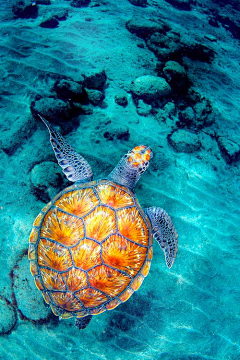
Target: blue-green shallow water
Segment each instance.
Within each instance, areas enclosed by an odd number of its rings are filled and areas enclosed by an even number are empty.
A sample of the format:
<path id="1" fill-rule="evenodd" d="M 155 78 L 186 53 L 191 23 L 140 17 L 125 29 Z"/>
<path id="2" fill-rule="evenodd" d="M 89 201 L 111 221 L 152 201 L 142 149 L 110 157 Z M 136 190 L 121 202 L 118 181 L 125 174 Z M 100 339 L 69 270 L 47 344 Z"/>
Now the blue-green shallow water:
<path id="1" fill-rule="evenodd" d="M 232 1 L 227 5 L 218 1 L 191 2 L 148 1 L 148 7 L 139 7 L 125 0 L 118 4 L 113 1 L 91 1 L 88 7 L 73 8 L 70 1 L 61 0 L 47 5 L 39 4 L 37 17 L 28 19 L 14 18 L 12 10 L 13 1 L 1 3 L 0 90 L 1 131 L 0 192 L 1 229 L 0 236 L 0 359 L 50 359 L 84 360 L 95 359 L 125 360 L 153 359 L 160 360 L 240 359 L 239 248 L 239 84 L 238 2 Z M 156 243 L 150 273 L 139 290 L 124 304 L 114 310 L 95 317 L 84 331 L 77 331 L 72 320 L 58 321 L 41 299 L 41 294 L 36 288 L 29 270 L 26 254 L 32 223 L 46 202 L 68 184 L 55 163 L 46 128 L 31 115 L 30 104 L 41 97 L 58 100 L 54 87 L 55 82 L 65 76 L 80 82 L 81 75 L 97 69 L 104 69 L 107 76 L 104 103 L 86 105 L 88 114 L 67 116 L 51 113 L 55 126 L 60 128 L 69 142 L 90 162 L 97 179 L 106 176 L 124 153 L 137 144 L 149 144 L 153 149 L 154 157 L 148 170 L 139 182 L 136 191 L 142 206 L 161 206 L 170 214 L 179 233 L 179 250 L 177 259 L 171 271 L 166 268 L 162 251 Z M 162 68 L 168 59 L 176 61 L 185 69 L 192 88 L 211 103 L 212 111 L 208 112 L 203 124 L 179 121 L 179 113 L 186 108 L 194 108 L 193 101 L 179 90 L 168 95 L 168 107 L 175 106 L 175 110 L 169 112 L 163 99 L 158 103 L 139 104 L 145 114 L 136 109 L 130 90 L 131 82 L 141 75 L 165 76 Z M 126 24 L 132 17 L 164 23 L 164 44 L 158 39 L 159 48 L 154 52 L 145 35 L 138 37 L 127 30 Z M 44 28 L 39 25 L 48 17 L 58 15 L 62 11 L 67 12 L 56 28 Z M 197 136 L 194 143 L 186 145 L 185 133 L 180 131 L 177 146 L 168 137 L 181 128 Z M 194 47 L 195 43 L 206 46 L 204 53 L 214 52 L 213 59 L 204 58 Z M 115 95 L 122 93 L 128 98 L 128 105 L 123 107 L 115 103 Z M 213 113 L 215 121 L 207 121 Z M 175 38 L 176 33 L 181 35 L 181 40 Z M 185 119 L 192 117 L 183 112 Z"/>

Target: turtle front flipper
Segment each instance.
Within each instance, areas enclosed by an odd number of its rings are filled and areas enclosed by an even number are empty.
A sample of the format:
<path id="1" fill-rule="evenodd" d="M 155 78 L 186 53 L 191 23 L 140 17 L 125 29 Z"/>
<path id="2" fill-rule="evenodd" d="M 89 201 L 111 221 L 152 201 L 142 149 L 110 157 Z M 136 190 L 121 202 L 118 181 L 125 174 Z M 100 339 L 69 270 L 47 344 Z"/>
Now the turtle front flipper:
<path id="1" fill-rule="evenodd" d="M 165 256 L 165 260 L 168 268 L 171 268 L 175 260 L 177 254 L 178 248 L 178 235 L 176 231 L 172 221 L 170 217 L 165 210 L 157 207 L 151 207 L 144 210 L 150 221 L 152 226 L 152 232 L 155 239 L 159 244 L 164 252 Z"/>
<path id="2" fill-rule="evenodd" d="M 75 326 L 80 330 L 82 330 L 86 328 L 90 322 L 92 318 L 92 315 L 88 315 L 86 316 L 81 318 L 77 318 L 75 322 Z"/>
<path id="3" fill-rule="evenodd" d="M 91 168 L 87 161 L 70 146 L 64 139 L 61 134 L 54 130 L 47 120 L 43 118 L 43 117 L 39 115 L 41 119 L 47 127 L 49 131 L 50 135 L 50 141 L 56 157 L 59 165 L 61 166 L 64 173 L 69 181 L 75 182 L 77 181 L 82 182 L 86 182 L 91 181 L 93 177 L 93 173 Z"/>

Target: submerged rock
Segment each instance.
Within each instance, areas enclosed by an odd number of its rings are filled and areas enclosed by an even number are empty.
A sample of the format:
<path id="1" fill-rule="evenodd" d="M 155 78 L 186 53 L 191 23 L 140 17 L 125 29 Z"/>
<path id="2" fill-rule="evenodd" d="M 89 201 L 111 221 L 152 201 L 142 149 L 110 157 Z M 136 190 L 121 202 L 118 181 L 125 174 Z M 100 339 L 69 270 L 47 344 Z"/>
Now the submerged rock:
<path id="1" fill-rule="evenodd" d="M 188 83 L 187 74 L 183 66 L 181 66 L 178 62 L 174 61 L 168 61 L 167 63 L 166 61 L 164 68 L 163 67 L 163 72 L 166 78 L 172 89 L 179 93 L 179 94 L 183 94 L 186 93 L 188 87 Z"/>
<path id="2" fill-rule="evenodd" d="M 174 60 L 180 56 L 181 56 L 183 46 L 182 45 L 180 41 L 180 36 L 178 33 L 169 31 L 167 34 L 158 32 L 156 32 L 148 39 L 147 44 L 148 48 L 155 53 L 155 54 L 159 59 L 160 62 L 164 62 L 168 60 Z"/>
<path id="3" fill-rule="evenodd" d="M 59 23 L 59 22 L 56 18 L 55 16 L 52 16 L 47 19 L 45 19 L 42 23 L 41 21 L 40 27 L 46 28 L 50 28 L 52 29 L 58 27 Z"/>
<path id="4" fill-rule="evenodd" d="M 107 78 L 106 74 L 104 70 L 92 70 L 85 74 L 83 74 L 84 80 L 84 86 L 87 88 L 91 89 L 102 90 L 104 87 L 106 83 Z"/>
<path id="5" fill-rule="evenodd" d="M 71 99 L 72 101 L 82 103 L 86 102 L 86 94 L 84 91 L 82 82 L 76 82 L 72 80 L 63 79 L 58 81 L 54 84 L 54 89 L 57 93 L 58 97 L 66 101 L 67 100 Z"/>
<path id="6" fill-rule="evenodd" d="M 120 94 L 116 94 L 115 97 L 115 102 L 119 105 L 124 107 L 127 106 L 128 102 L 128 100 L 125 94 L 118 93 Z"/>
<path id="7" fill-rule="evenodd" d="M 149 49 L 155 53 L 161 63 L 165 62 L 169 60 L 178 61 L 184 56 L 186 56 L 193 60 L 203 61 L 209 63 L 214 59 L 215 54 L 214 50 L 203 44 L 194 42 L 192 39 L 190 40 L 181 41 L 180 34 L 174 31 L 170 31 L 160 32 L 155 32 L 148 38 L 146 43 Z"/>
<path id="8" fill-rule="evenodd" d="M 200 101 L 195 104 L 193 108 L 195 112 L 196 118 L 196 126 L 200 128 L 207 126 L 209 126 L 213 124 L 215 120 L 215 118 L 213 114 L 213 111 L 212 106 L 209 100 L 203 97 Z"/>
<path id="9" fill-rule="evenodd" d="M 53 121 L 51 122 L 59 123 L 59 121 L 65 121 L 70 119 L 72 115 L 72 109 L 69 102 L 58 99 L 50 98 L 42 98 L 40 99 L 32 102 L 31 106 L 31 110 L 34 116 L 36 116 L 39 114 L 48 120 Z"/>
<path id="10" fill-rule="evenodd" d="M 88 6 L 90 4 L 90 0 L 74 0 L 69 4 L 73 7 L 78 7 L 76 8 L 84 7 Z"/>
<path id="11" fill-rule="evenodd" d="M 51 5 L 51 0 L 36 0 L 37 4 L 44 5 Z"/>
<path id="12" fill-rule="evenodd" d="M 140 77 L 139 77 L 132 82 L 131 87 L 131 91 L 133 95 L 137 97 L 147 101 L 148 102 L 157 99 L 161 98 L 170 94 L 171 92 L 171 88 L 164 78 L 159 77 L 150 75 L 145 75 Z"/>
<path id="13" fill-rule="evenodd" d="M 126 23 L 126 27 L 131 33 L 135 34 L 140 37 L 145 39 L 147 38 L 154 33 L 158 32 L 160 33 L 165 32 L 170 29 L 169 28 L 165 23 L 161 22 L 157 19 L 156 20 L 144 19 L 140 17 L 134 17 Z"/>
<path id="14" fill-rule="evenodd" d="M 172 133 L 168 138 L 169 143 L 172 145 L 177 152 L 181 152 L 190 153 L 196 151 L 200 149 L 201 145 L 200 141 L 197 135 L 188 131 L 181 129 Z"/>
<path id="15" fill-rule="evenodd" d="M 68 11 L 67 10 L 64 10 L 60 11 L 54 14 L 54 17 L 59 21 L 63 21 L 67 20 L 68 15 Z"/>
<path id="16" fill-rule="evenodd" d="M 190 88 L 185 99 L 183 101 L 179 106 L 178 116 L 181 127 L 185 126 L 200 129 L 212 125 L 215 121 L 215 115 L 210 101 L 206 98 L 192 89 Z"/>
<path id="17" fill-rule="evenodd" d="M 34 321 L 46 321 L 49 316 L 51 312 L 50 308 L 46 306 L 43 298 L 39 290 L 37 289 L 32 276 L 29 269 L 29 261 L 27 255 L 24 255 L 17 263 L 13 270 L 13 291 L 18 309 L 23 318 Z"/>
<path id="18" fill-rule="evenodd" d="M 44 20 L 43 21 L 40 25 L 41 27 L 46 28 L 54 28 L 58 27 L 59 23 L 59 21 L 63 21 L 67 19 L 68 15 L 68 13 L 67 11 L 63 11 L 52 15 Z"/>
<path id="19" fill-rule="evenodd" d="M 136 6 L 146 7 L 147 5 L 147 0 L 129 0 L 130 3 Z"/>
<path id="20" fill-rule="evenodd" d="M 0 320 L 0 335 L 7 334 L 9 334 L 14 327 L 17 321 L 16 311 L 15 310 L 13 306 L 8 300 L 1 296 L 0 297 L 0 315 L 1 313 Z"/>
<path id="21" fill-rule="evenodd" d="M 180 10 L 191 10 L 191 5 L 192 1 L 190 0 L 166 0 L 168 3 Z"/>
<path id="22" fill-rule="evenodd" d="M 29 139 L 29 138 L 35 129 L 36 126 L 34 121 L 32 117 L 28 115 L 24 116 L 19 116 L 12 121 L 8 123 L 8 122 L 3 123 L 2 128 L 2 133 L 5 135 L 1 137 L 0 143 L 0 147 L 6 154 L 11 155 L 20 147 L 21 147 L 24 141 L 24 140 Z"/>
<path id="23" fill-rule="evenodd" d="M 223 136 L 219 136 L 217 139 L 218 145 L 222 155 L 224 159 L 225 159 L 227 163 L 231 164 L 240 160 L 240 145 L 228 138 Z"/>
<path id="24" fill-rule="evenodd" d="M 188 108 L 183 109 L 185 110 L 179 112 L 178 116 L 181 123 L 182 124 L 185 126 L 190 126 L 196 123 L 196 116 L 194 111 L 192 107 L 190 106 L 186 107 Z"/>
<path id="25" fill-rule="evenodd" d="M 140 115 L 146 116 L 150 114 L 152 110 L 152 106 L 150 104 L 146 104 L 141 98 L 138 102 L 137 107 L 137 113 Z"/>
<path id="26" fill-rule="evenodd" d="M 207 46 L 201 43 L 196 43 L 194 44 L 190 43 L 186 43 L 184 44 L 183 45 L 183 49 L 182 54 L 188 57 L 193 60 L 202 61 L 202 62 L 211 63 L 213 60 L 215 56 L 215 54 L 214 50 L 213 50 Z"/>
<path id="27" fill-rule="evenodd" d="M 102 91 L 91 89 L 86 89 L 86 91 L 89 101 L 94 105 L 98 105 L 104 100 L 105 96 Z"/>
<path id="28" fill-rule="evenodd" d="M 209 24 L 216 27 L 220 24 L 228 31 L 230 31 L 234 38 L 239 39 L 240 39 L 240 30 L 239 13 L 240 9 L 239 0 L 238 2 L 238 6 L 237 13 L 229 11 L 231 9 L 227 9 L 227 6 L 225 12 L 223 8 L 220 12 L 219 12 L 215 10 L 211 16 L 210 14 L 210 17 Z M 224 6 L 228 4 L 224 2 Z"/>
<path id="29" fill-rule="evenodd" d="M 30 2 L 26 3 L 25 1 L 17 1 L 17 3 L 13 5 L 12 10 L 15 16 L 19 18 L 23 18 L 27 19 L 32 18 L 37 18 L 38 14 L 38 7 L 36 2 Z"/>
<path id="30" fill-rule="evenodd" d="M 38 164 L 36 164 L 32 169 L 30 173 L 30 179 L 33 193 L 35 194 L 37 198 L 44 202 L 47 202 L 54 197 L 59 189 L 63 187 L 64 178 L 63 178 L 61 169 L 57 163 L 49 161 L 45 161 Z"/>
<path id="31" fill-rule="evenodd" d="M 160 122 L 163 122 L 161 121 L 168 123 L 171 127 L 171 125 L 175 125 L 176 119 L 175 120 L 174 117 L 176 111 L 176 107 L 174 103 L 175 102 L 168 102 L 161 108 L 154 109 L 155 114 L 155 118 Z M 174 119 L 174 121 L 172 120 Z"/>
<path id="32" fill-rule="evenodd" d="M 127 126 L 117 126 L 119 127 L 114 127 L 110 129 L 112 130 L 107 131 L 103 134 L 104 138 L 110 141 L 121 140 L 127 141 L 130 139 L 130 135 L 129 130 Z"/>

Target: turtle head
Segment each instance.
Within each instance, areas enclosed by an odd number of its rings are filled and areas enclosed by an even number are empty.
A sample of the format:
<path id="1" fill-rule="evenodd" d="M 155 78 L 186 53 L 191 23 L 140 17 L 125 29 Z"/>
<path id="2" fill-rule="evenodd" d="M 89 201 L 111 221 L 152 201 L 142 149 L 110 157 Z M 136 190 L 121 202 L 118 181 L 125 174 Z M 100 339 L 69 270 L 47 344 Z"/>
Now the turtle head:
<path id="1" fill-rule="evenodd" d="M 146 170 L 149 164 L 149 162 L 153 155 L 150 147 L 143 145 L 139 145 L 141 146 L 137 146 L 127 153 L 125 156 L 127 160 L 130 167 L 131 167 L 141 174 Z"/>
<path id="2" fill-rule="evenodd" d="M 149 162 L 153 155 L 150 147 L 143 145 L 141 145 L 136 147 L 131 150 L 122 158 L 118 164 L 110 174 L 108 178 L 113 181 L 119 184 L 127 187 L 133 191 L 137 182 L 148 167 L 149 166 Z"/>

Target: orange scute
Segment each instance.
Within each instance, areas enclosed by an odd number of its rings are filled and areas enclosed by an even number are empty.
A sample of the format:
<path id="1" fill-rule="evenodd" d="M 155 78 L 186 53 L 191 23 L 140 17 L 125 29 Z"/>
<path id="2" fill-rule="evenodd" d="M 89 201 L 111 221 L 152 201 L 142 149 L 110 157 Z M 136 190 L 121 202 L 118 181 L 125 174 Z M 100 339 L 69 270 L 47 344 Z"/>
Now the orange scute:
<path id="1" fill-rule="evenodd" d="M 71 313 L 65 312 L 61 314 L 61 318 L 64 319 L 68 319 L 73 317 L 73 315 Z"/>
<path id="2" fill-rule="evenodd" d="M 81 309 L 82 307 L 82 306 L 78 300 L 69 292 L 52 292 L 51 295 L 53 300 L 57 306 L 69 311 L 76 311 Z"/>
<path id="3" fill-rule="evenodd" d="M 36 261 L 30 261 L 30 269 L 31 273 L 33 276 L 37 276 L 38 274 L 38 269 Z"/>
<path id="4" fill-rule="evenodd" d="M 93 309 L 95 308 L 91 309 L 90 310 L 90 311 L 92 315 L 96 315 L 100 314 L 106 310 L 107 309 L 103 306 L 100 306 L 100 307 Z"/>
<path id="5" fill-rule="evenodd" d="M 131 284 L 131 288 L 135 291 L 137 291 L 141 285 L 144 279 L 144 277 L 140 275 L 138 275 L 133 281 Z"/>
<path id="6" fill-rule="evenodd" d="M 96 239 L 97 241 L 101 241 L 103 240 L 108 236 L 112 234 L 116 231 L 115 220 L 115 212 L 109 208 L 103 206 L 99 206 L 84 218 L 86 230 L 86 236 L 90 238 Z"/>
<path id="7" fill-rule="evenodd" d="M 107 310 L 111 310 L 115 308 L 120 304 L 121 304 L 121 301 L 117 299 L 115 299 L 106 304 L 106 306 Z"/>
<path id="8" fill-rule="evenodd" d="M 36 258 L 36 250 L 35 245 L 31 244 L 29 245 L 28 254 L 28 259 L 31 260 L 35 260 Z"/>
<path id="9" fill-rule="evenodd" d="M 126 239 L 118 235 L 112 235 L 108 240 L 103 243 L 102 248 L 102 256 L 104 263 L 113 267 L 120 270 L 124 271 L 130 275 L 135 276 L 142 266 L 145 260 L 146 256 L 147 249 L 129 241 Z"/>
<path id="10" fill-rule="evenodd" d="M 83 310 L 77 311 L 74 315 L 77 317 L 75 318 L 80 318 L 85 316 L 89 314 L 87 312 L 84 308 Z"/>
<path id="11" fill-rule="evenodd" d="M 150 269 L 151 261 L 147 260 L 149 261 L 146 261 L 145 266 L 144 264 L 142 271 L 141 269 L 141 274 L 145 277 L 147 276 Z"/>
<path id="12" fill-rule="evenodd" d="M 41 232 L 41 236 L 54 240 L 64 245 L 68 246 L 72 246 L 78 243 L 80 239 L 84 237 L 84 231 L 83 224 L 82 220 L 67 214 L 56 209 L 50 211 L 47 215 L 44 220 L 43 225 Z"/>
<path id="13" fill-rule="evenodd" d="M 134 208 L 126 209 L 119 210 L 117 213 L 117 220 L 118 228 L 121 234 L 125 237 L 142 245 L 147 246 L 148 244 L 149 232 L 146 224 L 142 216 L 135 206 Z"/>
<path id="14" fill-rule="evenodd" d="M 81 189 L 69 192 L 68 192 L 62 195 L 56 202 L 56 206 L 71 214 L 81 217 L 85 215 L 90 212 L 93 208 L 99 204 L 99 201 L 96 196 L 92 188 L 89 188 Z"/>
<path id="15" fill-rule="evenodd" d="M 60 245 L 57 244 L 45 239 L 41 239 L 38 245 L 38 262 L 40 266 L 49 267 L 56 270 L 61 271 L 65 271 L 72 267 L 72 262 L 70 254 L 68 250 Z"/>
<path id="16" fill-rule="evenodd" d="M 44 216 L 44 214 L 42 213 L 40 213 L 35 220 L 33 224 L 33 226 L 39 226 Z"/>
<path id="17" fill-rule="evenodd" d="M 88 286 L 86 273 L 78 269 L 74 268 L 73 268 L 67 272 L 63 273 L 62 275 L 68 290 L 73 292 L 80 289 Z"/>
<path id="18" fill-rule="evenodd" d="M 38 230 L 35 228 L 33 228 L 30 235 L 29 242 L 29 243 L 36 244 L 36 243 L 38 239 Z"/>
<path id="19" fill-rule="evenodd" d="M 101 184 L 96 187 L 99 196 L 102 203 L 110 206 L 116 209 L 127 206 L 134 205 L 134 203 L 132 197 L 126 192 L 116 187 L 106 184 Z"/>
<path id="20" fill-rule="evenodd" d="M 152 260 L 153 254 L 153 249 L 152 245 L 149 249 L 148 255 L 148 259 L 151 260 Z"/>
<path id="21" fill-rule="evenodd" d="M 92 240 L 87 239 L 83 239 L 76 247 L 72 248 L 72 253 L 74 264 L 74 265 L 83 269 L 86 270 L 94 266 L 102 263 L 100 255 L 101 247 L 97 243 Z"/>
<path id="22" fill-rule="evenodd" d="M 39 290 L 43 291 L 44 289 L 44 288 L 41 281 L 39 277 L 35 277 L 34 281 L 35 279 L 35 284 Z"/>
<path id="23" fill-rule="evenodd" d="M 96 307 L 102 304 L 108 300 L 107 296 L 106 296 L 100 292 L 95 289 L 89 288 L 78 291 L 78 292 L 75 293 L 76 297 L 81 301 L 86 308 L 89 308 Z"/>
<path id="24" fill-rule="evenodd" d="M 48 269 L 43 268 L 41 269 L 40 270 L 40 274 L 41 272 L 43 282 L 45 286 L 48 290 L 66 290 L 66 287 L 60 274 L 56 271 L 55 271 Z"/>
<path id="25" fill-rule="evenodd" d="M 95 288 L 100 290 L 108 295 L 113 297 L 117 295 L 126 288 L 130 281 L 130 278 L 116 270 L 110 268 L 104 265 L 95 268 L 89 271 L 89 282 L 91 286 Z"/>
<path id="26" fill-rule="evenodd" d="M 48 211 L 52 204 L 50 201 L 48 204 L 43 207 L 42 212 L 45 213 Z"/>
<path id="27" fill-rule="evenodd" d="M 54 314 L 54 315 L 59 316 L 61 315 L 62 311 L 62 309 L 57 306 L 56 306 L 52 304 L 50 305 L 51 307 L 51 309 Z"/>
<path id="28" fill-rule="evenodd" d="M 49 292 L 42 292 L 43 297 L 46 303 L 49 304 L 51 301 L 50 297 L 48 293 Z"/>
<path id="29" fill-rule="evenodd" d="M 131 296 L 134 292 L 135 291 L 131 288 L 127 288 L 119 297 L 119 299 L 123 302 L 127 301 Z"/>

